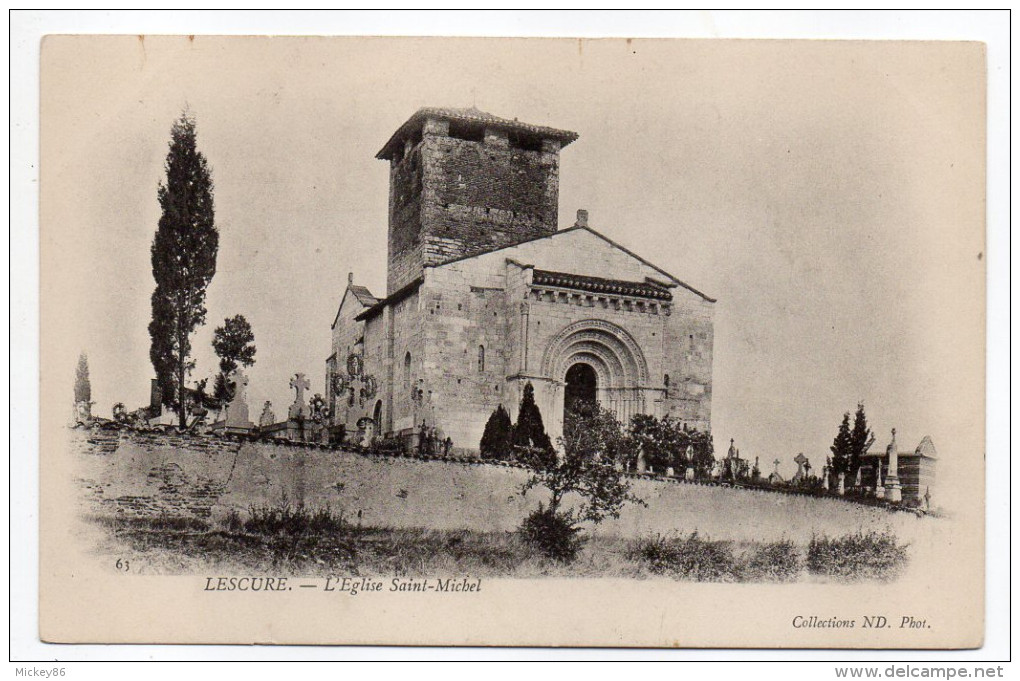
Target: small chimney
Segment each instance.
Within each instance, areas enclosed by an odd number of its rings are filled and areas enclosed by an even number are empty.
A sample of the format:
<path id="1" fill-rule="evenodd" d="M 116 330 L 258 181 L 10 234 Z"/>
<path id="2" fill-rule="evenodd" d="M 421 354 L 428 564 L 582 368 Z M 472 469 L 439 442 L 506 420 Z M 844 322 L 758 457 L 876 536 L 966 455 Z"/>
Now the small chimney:
<path id="1" fill-rule="evenodd" d="M 353 272 L 349 272 L 348 275 L 348 286 L 351 286 L 353 283 Z"/>
<path id="2" fill-rule="evenodd" d="M 588 211 L 580 208 L 577 212 L 575 227 L 587 227 L 588 223 Z"/>

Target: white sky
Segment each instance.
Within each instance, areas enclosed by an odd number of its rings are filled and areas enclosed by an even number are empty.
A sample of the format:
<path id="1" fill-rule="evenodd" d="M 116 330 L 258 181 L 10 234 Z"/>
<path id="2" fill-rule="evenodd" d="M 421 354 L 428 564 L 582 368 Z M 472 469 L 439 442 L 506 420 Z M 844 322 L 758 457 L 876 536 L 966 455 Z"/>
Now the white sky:
<path id="1" fill-rule="evenodd" d="M 984 386 L 983 77 L 981 52 L 974 45 L 670 41 L 509 41 L 157 38 L 54 39 L 43 47 L 42 148 L 42 248 L 60 277 L 43 277 L 43 299 L 56 301 L 64 343 L 50 366 L 66 375 L 69 402 L 76 352 L 87 350 L 98 414 L 107 415 L 116 400 L 134 408 L 148 400 L 149 297 L 153 287 L 148 249 L 160 213 L 156 197 L 171 124 L 185 105 L 197 116 L 199 146 L 212 166 L 220 241 L 218 271 L 208 292 L 208 325 L 196 334 L 197 378 L 211 375 L 216 365 L 210 345 L 212 329 L 229 315 L 244 314 L 253 325 L 258 353 L 248 392 L 254 414 L 267 398 L 281 414 L 292 399 L 287 379 L 301 370 L 321 392 L 333 317 L 349 271 L 378 295 L 384 293 L 388 165 L 373 158 L 390 134 L 420 106 L 476 106 L 494 114 L 577 131 L 581 137 L 561 153 L 560 226 L 570 226 L 577 208 L 587 208 L 591 226 L 717 299 L 712 427 L 719 455 L 733 436 L 745 457 L 788 462 L 801 450 L 820 468 L 842 413 L 863 400 L 883 448 L 894 425 L 904 450 L 929 433 L 946 462 L 981 455 Z"/>

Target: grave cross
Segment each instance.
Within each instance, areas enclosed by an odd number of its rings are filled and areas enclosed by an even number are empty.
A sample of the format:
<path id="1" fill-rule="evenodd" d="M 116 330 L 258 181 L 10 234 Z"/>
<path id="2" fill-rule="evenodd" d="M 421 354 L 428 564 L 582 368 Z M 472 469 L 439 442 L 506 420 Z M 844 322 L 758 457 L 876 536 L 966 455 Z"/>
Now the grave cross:
<path id="1" fill-rule="evenodd" d="M 798 470 L 796 476 L 798 479 L 805 476 L 806 474 L 805 468 L 809 461 L 807 457 L 805 457 L 803 453 L 799 453 L 797 457 L 795 457 L 794 461 L 798 466 Z"/>
<path id="2" fill-rule="evenodd" d="M 304 391 L 310 389 L 310 382 L 303 373 L 298 373 L 290 381 L 290 387 L 297 391 L 296 397 L 294 403 L 288 408 L 288 420 L 299 420 L 307 417 L 308 415 L 304 399 Z"/>
<path id="3" fill-rule="evenodd" d="M 779 473 L 778 469 L 781 462 L 778 458 L 773 461 L 775 468 L 775 474 L 778 475 Z"/>
<path id="4" fill-rule="evenodd" d="M 297 394 L 295 402 L 299 404 L 304 404 L 304 391 L 310 389 L 310 382 L 303 373 L 298 373 L 290 381 L 290 387 L 297 390 Z"/>

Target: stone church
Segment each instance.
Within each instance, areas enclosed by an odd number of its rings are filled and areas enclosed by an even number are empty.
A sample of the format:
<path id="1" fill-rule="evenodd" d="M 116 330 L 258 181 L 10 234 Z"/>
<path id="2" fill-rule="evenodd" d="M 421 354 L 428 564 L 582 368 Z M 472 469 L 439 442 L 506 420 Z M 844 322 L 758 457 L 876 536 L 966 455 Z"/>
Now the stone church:
<path id="1" fill-rule="evenodd" d="M 625 423 L 635 414 L 670 415 L 701 430 L 710 429 L 714 299 L 591 228 L 585 211 L 578 211 L 576 225 L 558 230 L 559 153 L 578 137 L 577 133 L 497 117 L 475 109 L 422 108 L 401 125 L 376 155 L 390 166 L 387 283 L 385 296 L 377 297 L 350 276 L 332 324 L 332 352 L 325 365 L 332 419 L 351 436 L 368 434 L 414 440 L 424 424 L 441 440 L 450 437 L 455 452 L 477 451 L 487 419 L 500 403 L 515 417 L 525 384 L 530 382 L 552 441 L 562 432 L 563 415 L 574 401 L 596 399 Z"/>

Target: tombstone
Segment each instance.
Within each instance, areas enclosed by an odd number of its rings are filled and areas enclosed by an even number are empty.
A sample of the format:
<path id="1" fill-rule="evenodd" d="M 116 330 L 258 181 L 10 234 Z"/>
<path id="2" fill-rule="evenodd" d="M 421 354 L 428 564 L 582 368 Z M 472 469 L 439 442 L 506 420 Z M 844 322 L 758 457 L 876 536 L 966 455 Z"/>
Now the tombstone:
<path id="1" fill-rule="evenodd" d="M 310 382 L 303 373 L 298 373 L 290 380 L 289 387 L 296 390 L 296 395 L 294 403 L 289 407 L 288 414 L 288 420 L 299 420 L 308 416 L 308 409 L 305 402 L 304 392 L 310 388 Z"/>
<path id="2" fill-rule="evenodd" d="M 903 500 L 898 475 L 898 454 L 895 436 L 896 434 L 896 428 L 892 429 L 891 441 L 887 448 L 888 467 L 885 484 L 886 490 L 885 499 L 894 503 L 899 503 Z"/>
<path id="3" fill-rule="evenodd" d="M 694 481 L 695 477 L 695 471 L 693 465 L 689 465 L 686 470 L 685 475 L 685 480 L 690 481 Z"/>
<path id="4" fill-rule="evenodd" d="M 799 453 L 794 460 L 798 467 L 793 479 L 795 481 L 800 481 L 806 478 L 806 472 L 805 465 L 809 463 L 809 459 L 805 457 L 803 453 Z"/>
<path id="5" fill-rule="evenodd" d="M 830 470 L 828 464 L 822 468 L 822 486 L 825 491 L 828 491 L 830 488 Z"/>
<path id="6" fill-rule="evenodd" d="M 372 445 L 374 441 L 374 420 L 368 417 L 363 417 L 357 421 L 358 428 L 362 431 L 361 446 L 364 447 L 368 447 Z"/>
<path id="7" fill-rule="evenodd" d="M 845 495 L 845 473 L 841 471 L 838 475 L 838 482 L 837 493 L 841 496 Z"/>
<path id="8" fill-rule="evenodd" d="M 930 492 L 930 488 L 926 485 L 926 490 L 923 498 L 925 506 L 925 511 L 930 510 L 930 498 L 931 500 Z"/>
<path id="9" fill-rule="evenodd" d="M 885 491 L 882 478 L 881 460 L 878 460 L 876 464 L 876 472 L 875 495 L 877 499 L 884 499 L 885 495 Z"/>
<path id="10" fill-rule="evenodd" d="M 267 400 L 264 405 L 263 411 L 260 416 L 259 423 L 260 428 L 266 428 L 276 423 L 276 419 L 274 411 L 272 409 L 272 402 Z"/>
<path id="11" fill-rule="evenodd" d="M 671 477 L 675 477 L 675 471 L 673 467 L 669 466 L 666 470 L 666 476 Z"/>
<path id="12" fill-rule="evenodd" d="M 855 487 L 860 488 L 863 482 L 862 479 L 862 471 L 860 467 L 857 468 L 855 479 Z"/>
<path id="13" fill-rule="evenodd" d="M 645 454 L 643 449 L 639 449 L 637 458 L 636 469 L 637 473 L 644 473 L 647 467 L 646 463 Z"/>
<path id="14" fill-rule="evenodd" d="M 249 380 L 239 367 L 231 373 L 229 380 L 234 386 L 234 394 L 226 409 L 226 414 L 224 427 L 227 432 L 247 432 L 253 429 L 253 425 L 249 418 L 249 410 L 246 400 L 247 385 Z"/>
<path id="15" fill-rule="evenodd" d="M 735 447 L 735 442 L 732 437 L 730 441 L 730 446 L 727 455 L 727 459 L 734 459 L 738 457 L 738 453 Z"/>

